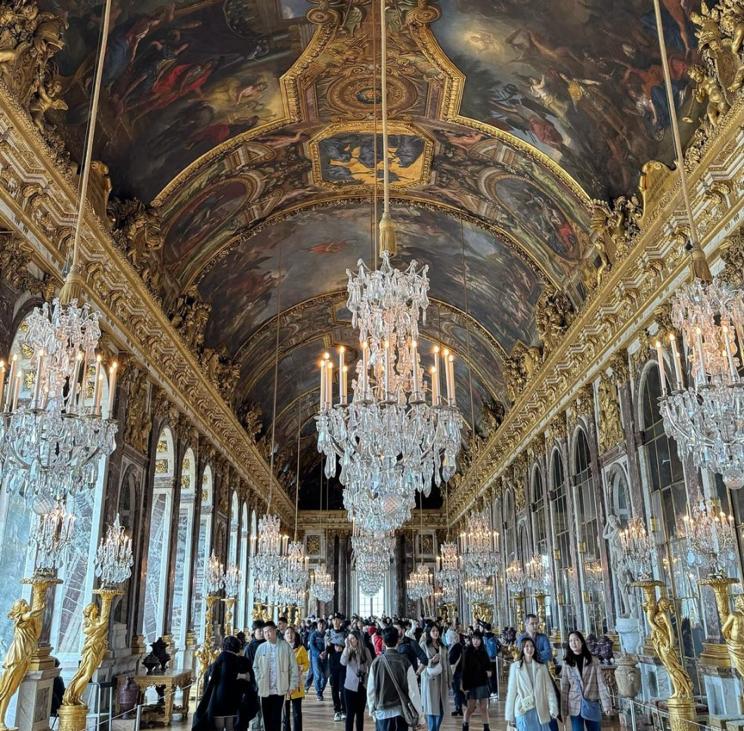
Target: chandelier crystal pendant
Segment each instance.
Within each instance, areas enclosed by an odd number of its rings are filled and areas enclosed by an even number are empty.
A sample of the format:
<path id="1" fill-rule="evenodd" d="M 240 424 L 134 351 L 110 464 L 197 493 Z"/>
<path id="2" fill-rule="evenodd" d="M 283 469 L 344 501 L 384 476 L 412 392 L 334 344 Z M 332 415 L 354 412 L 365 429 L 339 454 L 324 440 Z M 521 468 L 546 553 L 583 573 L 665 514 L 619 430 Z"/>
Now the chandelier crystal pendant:
<path id="1" fill-rule="evenodd" d="M 737 547 L 734 517 L 723 512 L 717 500 L 711 499 L 700 499 L 691 506 L 690 514 L 683 517 L 683 536 L 688 544 L 688 563 L 715 577 L 726 577 L 726 564 L 734 560 Z"/>
<path id="2" fill-rule="evenodd" d="M 659 405 L 667 436 L 675 438 L 681 459 L 689 455 L 697 467 L 721 474 L 724 482 L 731 490 L 744 487 L 744 382 L 739 374 L 744 358 L 744 293 L 718 281 L 707 283 L 697 279 L 676 293 L 672 301 L 671 319 L 673 324 L 682 334 L 681 353 L 674 335 L 669 338 L 674 374 L 672 393 L 667 392 L 664 363 L 664 345 L 660 339 L 656 343 L 662 389 Z"/>
<path id="3" fill-rule="evenodd" d="M 108 588 L 118 586 L 130 578 L 133 564 L 132 541 L 120 523 L 119 515 L 117 514 L 114 523 L 108 526 L 105 537 L 101 541 L 96 553 L 95 568 L 95 576 L 99 578 L 104 588 Z"/>
<path id="4" fill-rule="evenodd" d="M 85 304 L 79 307 L 76 300 L 65 306 L 56 298 L 51 305 L 44 303 L 29 315 L 23 344 L 34 360 L 25 372 L 17 353 L 13 355 L 8 366 L 0 360 L 0 470 L 3 474 L 2 485 L 11 493 L 24 495 L 28 503 L 62 501 L 96 485 L 99 460 L 110 455 L 115 447 L 116 422 L 111 418 L 116 381 L 116 363 L 109 368 L 109 393 L 107 406 L 103 404 L 104 376 L 101 358 L 96 351 L 101 334 L 97 315 Z M 32 387 L 24 396 L 24 385 L 31 381 Z"/>
<path id="5" fill-rule="evenodd" d="M 74 529 L 75 517 L 66 511 L 64 504 L 59 502 L 48 512 L 37 516 L 31 538 L 36 550 L 35 555 L 35 575 L 55 575 L 57 570 L 63 567 L 67 562 L 70 550 L 74 541 Z"/>
<path id="6" fill-rule="evenodd" d="M 463 568 L 468 578 L 480 578 L 487 579 L 496 573 L 499 557 L 498 544 L 499 534 L 490 528 L 490 521 L 487 509 L 482 511 L 472 513 L 468 516 L 467 530 L 461 534 L 459 538 Z"/>

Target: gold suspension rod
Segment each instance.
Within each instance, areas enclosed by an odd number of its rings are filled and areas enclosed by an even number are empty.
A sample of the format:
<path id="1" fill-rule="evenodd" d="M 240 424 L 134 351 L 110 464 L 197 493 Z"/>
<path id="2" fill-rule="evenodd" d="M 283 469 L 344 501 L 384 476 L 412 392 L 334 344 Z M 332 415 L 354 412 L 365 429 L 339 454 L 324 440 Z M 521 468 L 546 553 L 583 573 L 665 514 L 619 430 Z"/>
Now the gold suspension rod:
<path id="1" fill-rule="evenodd" d="M 383 213 L 379 224 L 380 238 L 380 252 L 388 252 L 392 257 L 397 252 L 394 223 L 390 215 L 389 188 L 388 123 L 387 94 L 387 34 L 385 4 L 387 0 L 380 0 L 381 55 L 381 89 L 383 153 Z"/>
<path id="2" fill-rule="evenodd" d="M 704 252 L 701 247 L 697 227 L 693 215 L 689 194 L 687 176 L 684 163 L 684 154 L 681 141 L 665 40 L 660 4 L 659 0 L 653 0 L 654 6 L 658 39 L 665 83 L 665 87 L 673 135 L 677 164 L 686 213 L 689 222 L 690 230 L 691 264 L 693 276 L 707 282 L 713 281 L 711 274 Z"/>

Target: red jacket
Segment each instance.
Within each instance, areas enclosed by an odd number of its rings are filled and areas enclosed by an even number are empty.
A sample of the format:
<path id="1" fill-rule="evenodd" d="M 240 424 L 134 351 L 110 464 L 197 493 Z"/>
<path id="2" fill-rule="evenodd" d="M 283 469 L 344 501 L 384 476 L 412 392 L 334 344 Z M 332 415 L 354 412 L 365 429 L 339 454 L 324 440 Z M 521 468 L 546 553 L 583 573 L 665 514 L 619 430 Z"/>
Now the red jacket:
<path id="1" fill-rule="evenodd" d="M 381 634 L 377 633 L 372 636 L 373 643 L 375 650 L 377 656 L 382 655 L 384 648 L 384 643 Z"/>

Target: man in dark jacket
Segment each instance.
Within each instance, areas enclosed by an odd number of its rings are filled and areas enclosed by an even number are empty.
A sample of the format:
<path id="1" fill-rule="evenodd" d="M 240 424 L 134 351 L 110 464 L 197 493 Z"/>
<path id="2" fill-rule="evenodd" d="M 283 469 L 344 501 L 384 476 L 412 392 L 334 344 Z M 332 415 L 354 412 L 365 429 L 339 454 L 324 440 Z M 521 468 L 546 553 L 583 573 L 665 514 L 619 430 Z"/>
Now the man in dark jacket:
<path id="1" fill-rule="evenodd" d="M 405 634 L 406 626 L 404 622 L 399 620 L 394 625 L 399 634 L 400 640 L 397 649 L 397 651 L 408 659 L 415 673 L 418 675 L 428 663 L 428 658 L 425 651 L 421 648 L 419 644 L 413 641 Z"/>
<path id="2" fill-rule="evenodd" d="M 308 648 L 311 664 L 313 680 L 318 700 L 322 701 L 327 680 L 326 671 L 326 663 L 327 657 L 325 635 L 325 620 L 319 619 L 315 628 L 310 634 L 308 641 Z"/>
<path id="3" fill-rule="evenodd" d="M 452 681 L 451 685 L 452 689 L 455 708 L 451 716 L 463 716 L 463 705 L 465 702 L 465 696 L 461 688 L 462 672 L 462 658 L 465 645 L 464 635 L 460 634 L 457 642 L 454 642 L 450 648 L 448 658 L 449 664 L 452 671 Z"/>
<path id="4" fill-rule="evenodd" d="M 331 628 L 326 632 L 326 648 L 328 655 L 329 676 L 334 708 L 334 721 L 342 721 L 346 718 L 345 700 L 343 691 L 346 669 L 340 662 L 348 634 L 348 629 L 343 627 L 344 619 L 343 615 L 337 612 L 333 615 Z"/>
<path id="5" fill-rule="evenodd" d="M 253 691 L 256 692 L 256 684 L 253 666 L 257 649 L 265 640 L 263 635 L 264 623 L 262 620 L 255 620 L 252 625 L 252 638 L 243 651 L 245 656 L 250 661 L 250 678 L 249 682 Z M 250 724 L 250 728 L 254 731 L 261 731 L 263 728 L 263 718 L 259 707 L 256 714 Z"/>

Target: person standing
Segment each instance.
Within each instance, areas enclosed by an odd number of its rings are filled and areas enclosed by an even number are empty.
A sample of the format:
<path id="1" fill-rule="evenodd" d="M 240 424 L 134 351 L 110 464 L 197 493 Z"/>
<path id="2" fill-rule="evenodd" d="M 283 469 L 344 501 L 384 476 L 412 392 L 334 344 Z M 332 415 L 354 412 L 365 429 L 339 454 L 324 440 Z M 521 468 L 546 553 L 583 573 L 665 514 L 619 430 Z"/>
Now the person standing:
<path id="1" fill-rule="evenodd" d="M 530 637 L 535 645 L 539 661 L 547 665 L 553 660 L 553 652 L 551 643 L 547 635 L 539 631 L 539 619 L 535 614 L 529 613 L 525 618 L 524 632 L 521 633 L 517 639 L 517 647 L 519 648 L 523 639 Z"/>
<path id="2" fill-rule="evenodd" d="M 549 672 L 546 665 L 539 660 L 535 644 L 531 638 L 525 638 L 522 642 L 519 657 L 510 667 L 505 710 L 505 719 L 510 726 L 516 725 L 517 731 L 549 731 L 551 719 L 556 719 L 558 715 L 558 704 Z"/>
<path id="3" fill-rule="evenodd" d="M 263 632 L 264 624 L 263 620 L 255 620 L 252 625 L 252 639 L 246 646 L 243 652 L 249 663 L 250 683 L 254 693 L 257 692 L 255 677 L 253 670 L 254 660 L 257 649 L 265 642 Z M 251 729 L 254 731 L 263 731 L 263 720 L 260 708 L 251 722 Z"/>
<path id="4" fill-rule="evenodd" d="M 488 706 L 490 693 L 489 685 L 490 667 L 490 660 L 484 646 L 482 634 L 478 629 L 472 633 L 470 645 L 465 648 L 463 653 L 462 686 L 467 696 L 467 705 L 464 716 L 463 731 L 468 731 L 470 722 L 477 705 L 483 722 L 483 731 L 490 731 Z"/>
<path id="5" fill-rule="evenodd" d="M 299 671 L 294 652 L 287 642 L 277 637 L 276 626 L 272 620 L 264 624 L 264 643 L 258 647 L 254 661 L 254 670 L 262 712 L 265 731 L 281 731 L 284 702 L 288 693 L 299 686 Z"/>
<path id="6" fill-rule="evenodd" d="M 285 701 L 283 725 L 283 731 L 290 731 L 290 710 L 292 717 L 292 725 L 293 731 L 302 731 L 302 703 L 305 693 L 302 681 L 303 675 L 309 668 L 309 660 L 307 651 L 302 643 L 299 633 L 292 627 L 288 626 L 284 633 L 284 638 L 294 652 L 299 671 L 298 686 L 290 691 L 289 698 Z"/>
<path id="7" fill-rule="evenodd" d="M 439 626 L 434 624 L 426 628 L 420 643 L 427 656 L 427 663 L 421 674 L 421 688 L 422 710 L 426 716 L 428 731 L 439 731 L 448 702 L 449 688 L 451 677 L 446 647 L 441 642 Z"/>
<path id="8" fill-rule="evenodd" d="M 366 680 L 373 657 L 363 640 L 361 632 L 353 631 L 347 636 L 344 649 L 340 658 L 340 663 L 345 669 L 345 676 L 343 690 L 346 712 L 345 731 L 353 731 L 356 724 L 356 731 L 363 731 Z"/>
<path id="9" fill-rule="evenodd" d="M 328 654 L 328 665 L 334 711 L 334 721 L 343 721 L 346 716 L 343 694 L 345 671 L 340 662 L 341 655 L 345 647 L 348 632 L 343 626 L 344 616 L 337 612 L 332 616 L 332 625 L 326 633 L 326 650 Z"/>
<path id="10" fill-rule="evenodd" d="M 609 715 L 612 710 L 610 694 L 604 678 L 599 660 L 592 656 L 581 632 L 574 630 L 569 634 L 567 651 L 561 671 L 560 679 L 561 699 L 561 710 L 564 720 L 570 715 L 572 731 L 599 731 L 602 718 L 602 711 Z"/>
<path id="11" fill-rule="evenodd" d="M 499 640 L 492 631 L 491 623 L 482 623 L 482 630 L 484 633 L 484 642 L 491 664 L 491 675 L 489 679 L 489 685 L 491 698 L 498 699 L 498 664 L 497 659 L 501 650 L 501 646 Z"/>
<path id="12" fill-rule="evenodd" d="M 367 682 L 367 704 L 370 715 L 375 719 L 376 731 L 407 731 L 406 708 L 412 706 L 416 709 L 420 709 L 420 698 L 416 675 L 410 663 L 405 656 L 397 652 L 399 633 L 395 626 L 386 626 L 382 633 L 385 651 L 372 662 Z M 417 719 L 410 719 L 412 725 L 416 725 Z"/>
<path id="13" fill-rule="evenodd" d="M 466 699 L 462 690 L 462 659 L 465 646 L 465 641 L 463 635 L 458 634 L 458 639 L 450 645 L 448 656 L 452 679 L 451 683 L 455 708 L 451 716 L 463 716 L 463 705 Z"/>
<path id="14" fill-rule="evenodd" d="M 327 681 L 326 670 L 326 663 L 327 659 L 325 633 L 325 622 L 322 618 L 317 621 L 315 629 L 309 634 L 308 645 L 314 685 L 318 701 L 323 701 L 323 695 Z"/>

